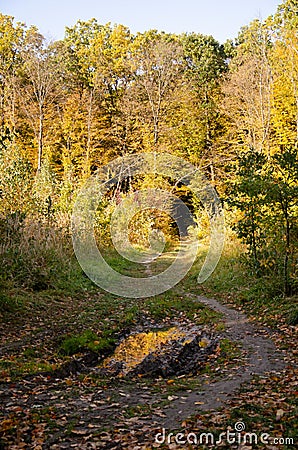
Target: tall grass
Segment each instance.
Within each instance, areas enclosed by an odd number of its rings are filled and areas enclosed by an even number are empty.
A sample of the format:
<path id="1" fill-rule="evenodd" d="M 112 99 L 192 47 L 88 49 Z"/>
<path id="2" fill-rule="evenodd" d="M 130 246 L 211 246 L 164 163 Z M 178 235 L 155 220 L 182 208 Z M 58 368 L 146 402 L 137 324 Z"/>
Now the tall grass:
<path id="1" fill-rule="evenodd" d="M 69 220 L 67 216 L 62 214 L 58 216 L 53 220 L 46 219 L 42 217 L 26 216 L 15 213 L 8 216 L 0 218 L 0 234 L 1 238 L 0 251 L 0 285 L 8 287 L 15 287 L 29 289 L 36 291 L 40 291 L 46 289 L 55 288 L 69 277 L 75 263 L 69 230 Z"/>

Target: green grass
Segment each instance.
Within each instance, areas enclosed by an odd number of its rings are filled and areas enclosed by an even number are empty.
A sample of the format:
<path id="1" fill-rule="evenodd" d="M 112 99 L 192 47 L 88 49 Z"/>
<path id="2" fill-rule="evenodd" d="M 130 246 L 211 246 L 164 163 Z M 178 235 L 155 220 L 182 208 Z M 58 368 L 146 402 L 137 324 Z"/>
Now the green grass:
<path id="1" fill-rule="evenodd" d="M 203 251 L 187 276 L 181 283 L 185 290 L 196 295 L 203 295 L 220 299 L 226 302 L 231 302 L 242 308 L 250 315 L 265 323 L 274 327 L 278 326 L 281 322 L 291 324 L 297 323 L 297 296 L 287 298 L 283 295 L 282 286 L 277 275 L 258 277 L 250 270 L 249 270 L 244 257 L 244 249 L 240 243 L 234 238 L 229 238 L 226 243 L 224 250 L 218 265 L 212 275 L 202 285 L 198 285 L 196 280 L 207 251 Z"/>
<path id="2" fill-rule="evenodd" d="M 288 313 L 287 322 L 290 325 L 294 326 L 298 325 L 298 306 L 296 305 L 293 310 L 292 310 Z"/>
<path id="3" fill-rule="evenodd" d="M 197 323 L 198 324 L 211 324 L 216 322 L 222 315 L 202 305 L 192 298 L 180 294 L 180 289 L 175 288 L 165 293 L 145 301 L 145 306 L 151 317 L 158 321 L 168 317 L 172 319 L 179 319 L 179 313 L 183 313 L 184 317 Z"/>
<path id="4" fill-rule="evenodd" d="M 181 287 L 177 286 L 165 293 L 158 296 L 142 299 L 132 299 L 119 297 L 102 290 L 92 283 L 83 273 L 78 263 L 74 260 L 66 263 L 65 272 L 61 269 L 56 279 L 56 285 L 43 290 L 35 291 L 26 287 L 13 286 L 9 283 L 4 287 L 2 307 L 0 311 L 3 319 L 8 325 L 8 331 L 18 330 L 19 325 L 24 331 L 24 337 L 29 338 L 28 342 L 12 352 L 13 358 L 8 362 L 2 361 L 3 377 L 13 376 L 15 378 L 23 373 L 35 373 L 41 370 L 57 368 L 71 356 L 87 351 L 92 351 L 106 354 L 113 349 L 116 342 L 123 333 L 128 333 L 144 320 L 148 323 L 152 322 L 152 328 L 161 323 L 166 325 L 170 322 L 190 320 L 199 324 L 216 324 L 221 316 L 181 292 Z M 109 261 L 113 261 L 114 268 L 124 268 L 123 259 L 118 256 L 114 249 L 104 256 Z M 137 266 L 133 263 L 127 263 L 125 270 L 131 270 L 134 274 Z"/>
<path id="5" fill-rule="evenodd" d="M 23 302 L 21 298 L 20 297 L 12 296 L 7 293 L 5 293 L 0 291 L 0 313 L 13 313 L 19 310 L 22 310 L 23 306 Z"/>
<path id="6" fill-rule="evenodd" d="M 26 375 L 33 374 L 41 372 L 52 372 L 56 367 L 56 366 L 38 358 L 22 359 L 21 357 L 17 359 L 11 360 L 2 359 L 0 362 L 0 373 L 6 377 L 15 380 Z"/>
<path id="7" fill-rule="evenodd" d="M 82 334 L 70 336 L 65 338 L 62 342 L 59 347 L 59 352 L 65 355 L 70 356 L 83 351 L 88 350 L 99 353 L 104 352 L 110 351 L 114 348 L 115 340 L 111 338 L 104 338 L 98 337 L 95 333 L 90 330 L 85 330 Z"/>
<path id="8" fill-rule="evenodd" d="M 141 299 L 122 298 L 106 292 L 97 287 L 85 276 L 75 259 L 68 260 L 64 267 L 60 262 L 53 273 L 49 272 L 51 280 L 56 280 L 43 290 L 35 290 L 27 286 L 14 285 L 10 279 L 0 281 L 0 316 L 6 322 L 4 339 L 13 342 L 19 329 L 23 337 L 30 338 L 26 344 L 9 352 L 0 359 L 0 376 L 7 381 L 22 379 L 24 375 L 53 371 L 83 352 L 110 353 L 121 336 L 126 335 L 142 323 L 150 324 L 152 329 L 161 323 L 166 329 L 171 321 L 181 323 L 189 321 L 208 326 L 220 334 L 225 328 L 221 315 L 195 300 L 197 296 L 204 295 L 221 299 L 226 302 L 235 304 L 252 316 L 274 326 L 282 324 L 297 325 L 297 298 L 284 298 L 277 279 L 257 278 L 244 264 L 241 247 L 237 241 L 231 239 L 226 246 L 218 266 L 210 278 L 202 285 L 198 285 L 197 277 L 206 253 L 204 249 L 188 274 L 178 285 L 158 296 Z M 251 399 L 245 393 L 241 403 L 233 404 L 227 413 L 227 418 L 216 425 L 206 417 L 206 429 L 211 432 L 213 426 L 218 433 L 242 419 L 250 430 L 259 429 L 261 423 L 264 431 L 268 430 L 275 422 L 276 408 L 285 408 L 283 397 L 286 393 L 288 380 L 283 381 L 281 373 L 276 389 L 281 398 L 279 407 L 271 395 L 271 387 L 266 390 L 262 382 L 255 384 L 255 398 Z M 154 394 L 160 396 L 160 405 L 167 403 L 168 395 L 202 389 L 202 376 L 175 378 L 171 380 L 131 380 L 131 390 L 140 384 Z M 223 338 L 220 342 L 220 352 L 205 365 L 201 373 L 207 375 L 210 380 L 226 375 L 230 367 L 241 365 L 242 352 L 236 343 Z M 114 250 L 105 249 L 104 258 L 119 272 L 134 276 L 144 276 L 144 270 L 133 263 L 127 262 L 118 256 Z M 82 375 L 78 378 L 91 389 L 117 388 L 124 382 L 128 385 L 130 381 L 105 378 L 95 374 Z M 292 436 L 294 427 L 294 401 L 290 395 L 286 401 L 287 405 L 285 417 L 281 421 L 285 436 Z M 151 415 L 154 405 L 129 405 L 124 413 L 126 418 Z M 51 429 L 59 428 L 49 412 L 39 419 L 46 422 Z M 165 258 L 160 263 L 156 262 L 152 270 L 157 272 L 168 266 L 169 262 Z M 70 422 L 66 431 L 69 435 L 78 422 Z M 75 385 L 68 396 L 76 395 Z M 203 423 L 205 413 L 201 413 L 199 420 Z M 268 409 L 268 400 L 272 405 Z M 226 372 L 220 371 L 223 366 Z"/>

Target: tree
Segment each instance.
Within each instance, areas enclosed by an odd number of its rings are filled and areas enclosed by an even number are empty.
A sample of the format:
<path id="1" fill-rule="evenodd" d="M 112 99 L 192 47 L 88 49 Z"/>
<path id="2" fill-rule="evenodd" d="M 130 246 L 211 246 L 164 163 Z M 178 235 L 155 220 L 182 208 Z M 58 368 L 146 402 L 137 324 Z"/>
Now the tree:
<path id="1" fill-rule="evenodd" d="M 274 139 L 277 149 L 282 145 L 294 145 L 298 138 L 298 42 L 297 31 L 298 21 L 297 19 L 298 5 L 297 1 L 287 0 L 279 7 L 276 15 L 271 19 L 271 25 L 274 42 L 270 57 L 273 75 L 272 121 L 274 134 Z"/>
<path id="2" fill-rule="evenodd" d="M 22 155 L 17 146 L 10 141 L 0 144 L 0 215 L 3 217 L 7 217 L 13 213 L 24 215 L 33 210 L 33 204 L 31 192 L 33 181 L 33 176 L 32 165 L 29 160 Z"/>
<path id="3" fill-rule="evenodd" d="M 53 114 L 53 107 L 58 97 L 59 73 L 59 66 L 55 58 L 56 54 L 55 50 L 55 46 L 51 45 L 46 46 L 44 40 L 43 36 L 38 33 L 36 28 L 32 28 L 27 31 L 22 50 L 23 68 L 22 90 L 21 92 L 23 107 L 29 119 L 37 141 L 38 150 L 37 159 L 37 171 L 40 171 L 41 167 L 44 147 L 45 133 L 45 124 L 50 122 L 51 115 Z"/>
<path id="4" fill-rule="evenodd" d="M 134 41 L 134 52 L 132 61 L 134 69 L 134 78 L 133 85 L 130 92 L 138 101 L 140 118 L 148 128 L 151 138 L 149 138 L 149 145 L 152 143 L 153 148 L 157 149 L 160 143 L 161 135 L 164 130 L 165 119 L 173 105 L 172 100 L 179 87 L 184 67 L 182 48 L 173 36 L 167 35 L 163 33 L 160 34 L 155 31 L 150 31 L 143 34 L 139 34 Z"/>
<path id="5" fill-rule="evenodd" d="M 67 71 L 72 89 L 64 108 L 62 128 L 66 148 L 65 153 L 75 156 L 71 158 L 79 163 L 82 169 L 83 177 L 89 176 L 91 171 L 120 152 L 123 145 L 123 137 L 120 107 L 121 100 L 130 78 L 130 71 L 128 61 L 128 57 L 130 53 L 131 37 L 129 30 L 120 24 L 113 27 L 109 24 L 101 25 L 94 19 L 87 22 L 80 21 L 72 28 L 67 28 L 65 43 L 67 54 Z M 73 115 L 74 108 L 77 112 Z"/>
<path id="6" fill-rule="evenodd" d="M 265 24 L 257 20 L 248 27 L 243 28 L 238 38 L 235 55 L 229 65 L 229 73 L 223 85 L 223 91 L 225 95 L 222 105 L 223 110 L 231 123 L 231 127 L 228 127 L 226 138 L 230 146 L 236 150 L 240 147 L 247 148 L 252 147 L 259 150 L 265 149 L 269 153 L 271 130 L 271 111 L 272 107 L 271 103 L 272 89 L 272 71 L 269 60 L 270 40 L 270 34 Z"/>
<path id="7" fill-rule="evenodd" d="M 230 186 L 230 192 L 229 203 L 240 211 L 241 215 L 236 224 L 235 229 L 239 237 L 248 247 L 250 258 L 258 275 L 269 269 L 282 278 L 284 294 L 289 296 L 292 292 L 295 266 L 290 264 L 290 260 L 293 262 L 297 256 L 298 204 L 298 160 L 297 147 L 289 146 L 281 149 L 271 157 L 252 148 L 239 154 L 236 169 L 236 179 Z"/>
<path id="8" fill-rule="evenodd" d="M 215 181 L 215 161 L 216 157 L 215 152 L 216 143 L 222 132 L 222 116 L 219 108 L 221 97 L 221 89 L 220 84 L 222 77 L 227 70 L 226 57 L 223 45 L 220 45 L 213 37 L 195 33 L 183 34 L 181 38 L 186 66 L 185 76 L 190 85 L 190 90 L 191 102 L 186 113 L 187 121 L 187 126 L 191 126 L 188 132 L 189 136 L 187 141 L 191 155 L 188 156 L 204 167 L 206 172 L 208 171 L 213 182 Z"/>
<path id="9" fill-rule="evenodd" d="M 231 206 L 236 207 L 241 214 L 234 227 L 239 238 L 247 245 L 252 264 L 255 270 L 259 273 L 262 263 L 262 251 L 264 248 L 266 240 L 266 221 L 264 221 L 264 216 L 266 208 L 266 195 L 267 181 L 264 169 L 267 159 L 264 154 L 252 148 L 248 149 L 250 150 L 239 153 L 234 169 L 235 171 L 235 177 L 229 185 L 230 194 L 228 198 L 228 202 Z"/>
<path id="10" fill-rule="evenodd" d="M 13 17 L 0 14 L 0 115 L 0 130 L 2 135 L 7 127 L 14 136 L 16 129 L 16 125 L 17 119 L 16 115 L 17 105 L 17 85 L 16 81 L 17 77 L 17 73 L 20 67 L 21 62 L 20 53 L 20 49 L 23 41 L 25 28 L 22 24 L 18 23 L 14 25 Z"/>
<path id="11" fill-rule="evenodd" d="M 291 277 L 294 273 L 294 268 L 290 266 L 290 259 L 295 260 L 295 255 L 297 247 L 298 227 L 298 157 L 297 146 L 287 146 L 282 148 L 272 157 L 271 182 L 271 188 L 269 192 L 271 200 L 275 207 L 275 216 L 280 227 L 282 236 L 281 242 L 284 262 L 283 267 L 283 274 L 284 294 L 289 295 L 292 293 L 294 277 L 291 281 Z"/>

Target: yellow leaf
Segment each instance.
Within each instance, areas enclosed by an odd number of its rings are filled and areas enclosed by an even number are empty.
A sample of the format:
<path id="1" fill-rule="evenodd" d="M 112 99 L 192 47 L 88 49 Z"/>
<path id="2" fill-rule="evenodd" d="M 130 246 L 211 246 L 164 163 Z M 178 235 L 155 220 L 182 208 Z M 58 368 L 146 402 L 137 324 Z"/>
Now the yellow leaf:
<path id="1" fill-rule="evenodd" d="M 204 338 L 199 342 L 199 346 L 202 348 L 204 348 L 208 346 L 210 342 L 208 339 Z"/>

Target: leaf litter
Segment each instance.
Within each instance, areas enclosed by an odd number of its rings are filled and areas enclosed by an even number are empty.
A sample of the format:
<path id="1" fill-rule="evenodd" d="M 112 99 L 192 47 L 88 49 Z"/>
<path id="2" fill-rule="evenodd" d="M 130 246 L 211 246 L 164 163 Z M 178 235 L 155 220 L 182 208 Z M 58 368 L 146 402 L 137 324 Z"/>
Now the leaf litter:
<path id="1" fill-rule="evenodd" d="M 298 392 L 296 328 L 284 325 L 281 330 L 273 331 L 249 320 L 242 312 L 211 299 L 200 297 L 199 301 L 222 313 L 226 327 L 216 338 L 216 344 L 206 360 L 208 370 L 198 371 L 198 375 L 172 375 L 164 378 L 155 374 L 149 379 L 141 373 L 134 373 L 132 377 L 125 377 L 126 373 L 104 377 L 96 373 L 100 365 L 97 360 L 95 365 L 81 364 L 74 365 L 74 370 L 63 373 L 40 373 L 12 380 L 4 374 L 1 389 L 1 448 L 16 449 L 111 448 L 147 449 L 160 447 L 153 438 L 162 428 L 184 432 L 207 431 L 219 432 L 239 420 L 245 420 L 253 431 L 270 431 L 271 435 L 289 433 L 297 417 L 294 399 Z M 232 362 L 221 350 L 222 339 L 228 339 L 241 345 L 241 350 Z M 210 335 L 203 326 L 205 345 L 201 335 L 197 342 L 198 349 L 208 348 Z M 185 448 L 173 442 L 167 448 Z M 6 343 L 2 348 L 4 355 L 7 348 L 11 352 Z M 16 346 L 22 345 L 17 337 Z"/>

